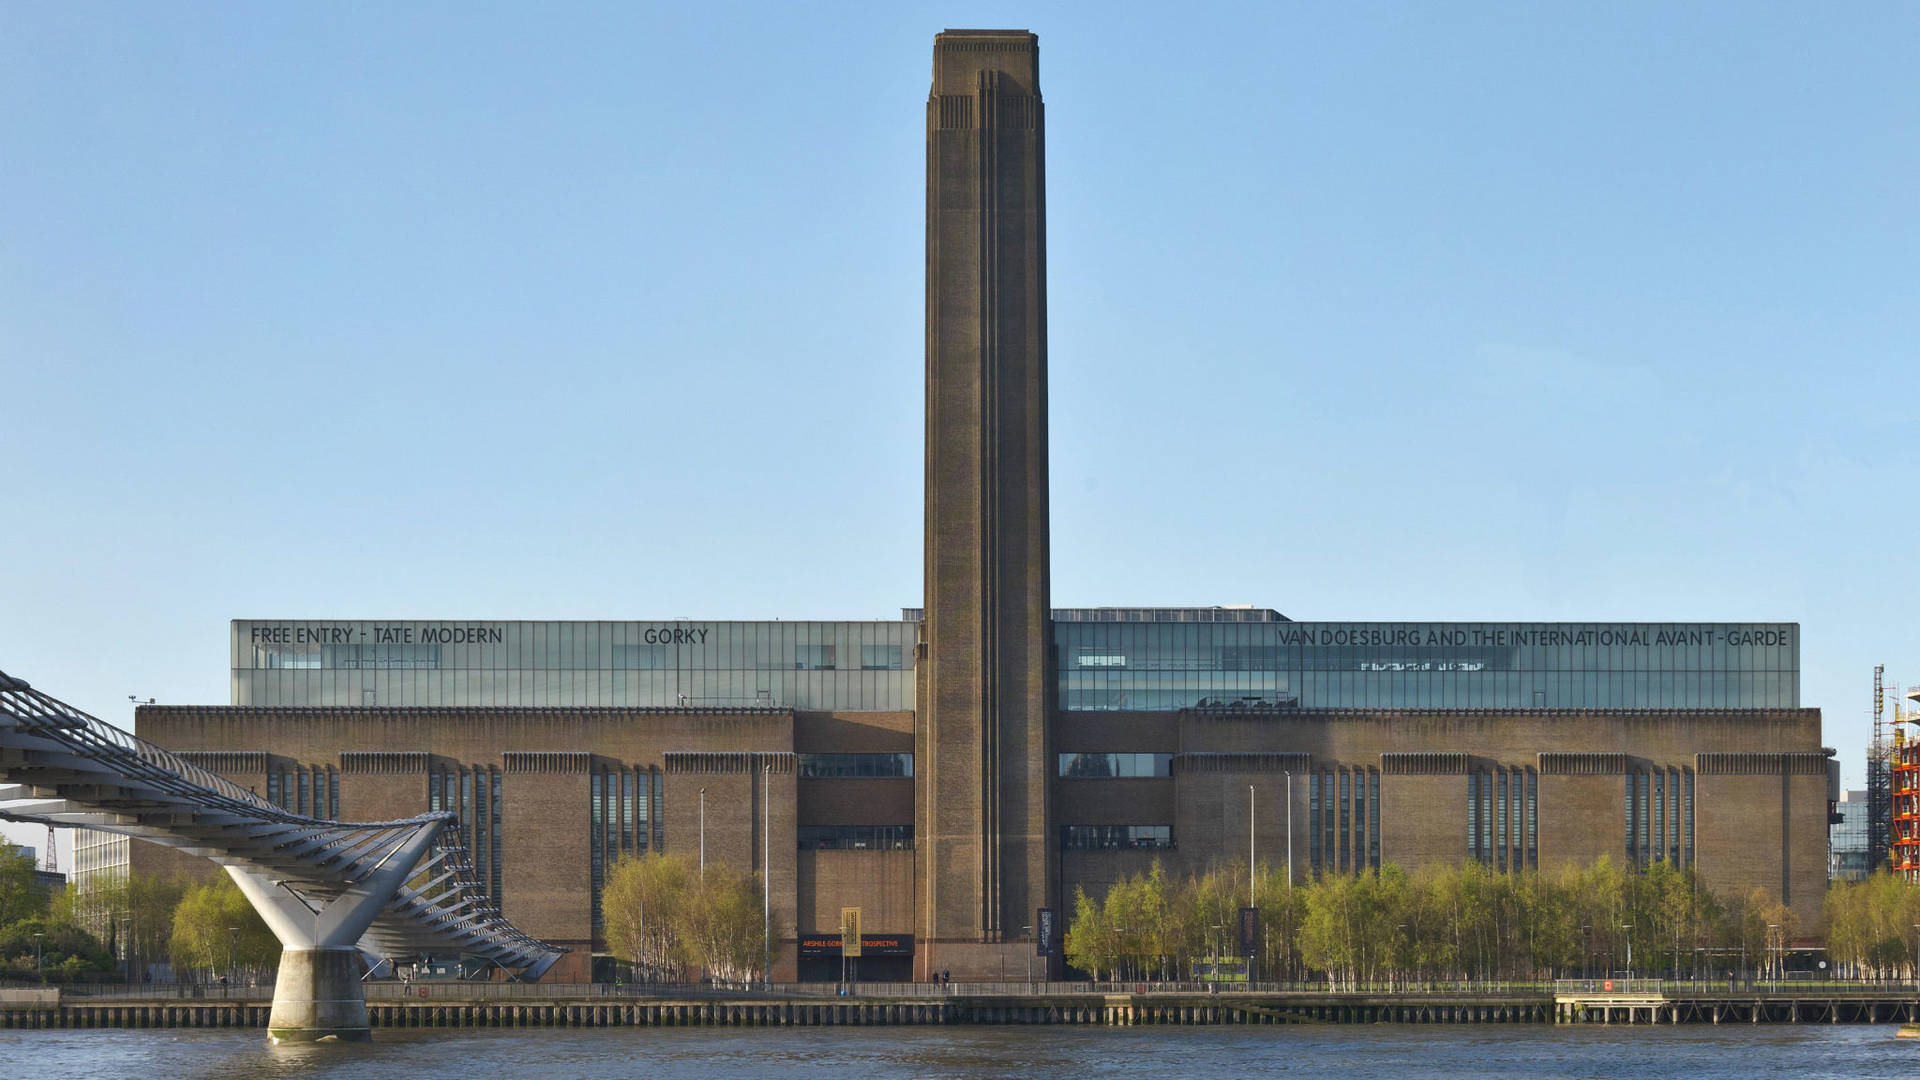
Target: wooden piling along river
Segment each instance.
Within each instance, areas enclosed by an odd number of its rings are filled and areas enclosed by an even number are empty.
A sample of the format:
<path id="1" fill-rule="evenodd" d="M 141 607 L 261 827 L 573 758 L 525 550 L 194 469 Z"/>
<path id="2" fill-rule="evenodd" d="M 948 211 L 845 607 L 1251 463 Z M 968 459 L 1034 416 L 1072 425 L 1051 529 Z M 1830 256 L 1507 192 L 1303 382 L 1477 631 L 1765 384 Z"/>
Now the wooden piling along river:
<path id="1" fill-rule="evenodd" d="M 1622 982 L 1564 982 L 1553 986 L 1467 992 L 1224 992 L 1130 988 L 1117 993 L 1081 984 L 1055 984 L 1045 992 L 978 992 L 905 984 L 834 996 L 796 991 L 767 994 L 659 994 L 612 987 L 488 984 L 369 988 L 368 1013 L 374 1027 L 793 1027 L 911 1025 L 1067 1025 L 1586 1024 L 1920 1023 L 1920 998 L 1911 986 L 1777 989 Z M 87 996 L 39 989 L 0 991 L 0 1029 L 264 1027 L 270 1011 L 270 989 L 234 990 L 217 1000 L 149 990 L 121 995 Z"/>

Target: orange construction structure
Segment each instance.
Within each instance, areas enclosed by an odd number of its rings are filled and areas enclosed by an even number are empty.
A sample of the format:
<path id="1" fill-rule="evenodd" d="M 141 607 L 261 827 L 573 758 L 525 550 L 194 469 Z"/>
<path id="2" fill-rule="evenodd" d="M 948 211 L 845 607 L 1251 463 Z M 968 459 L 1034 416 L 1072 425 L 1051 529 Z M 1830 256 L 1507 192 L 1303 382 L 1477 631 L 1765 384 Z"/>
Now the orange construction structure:
<path id="1" fill-rule="evenodd" d="M 1910 728 L 1920 717 L 1920 687 L 1909 688 L 1906 696 L 1911 705 L 1903 711 L 1896 704 L 1891 755 L 1892 843 L 1890 849 L 1890 862 L 1893 872 L 1907 882 L 1920 884 L 1920 739 Z"/>

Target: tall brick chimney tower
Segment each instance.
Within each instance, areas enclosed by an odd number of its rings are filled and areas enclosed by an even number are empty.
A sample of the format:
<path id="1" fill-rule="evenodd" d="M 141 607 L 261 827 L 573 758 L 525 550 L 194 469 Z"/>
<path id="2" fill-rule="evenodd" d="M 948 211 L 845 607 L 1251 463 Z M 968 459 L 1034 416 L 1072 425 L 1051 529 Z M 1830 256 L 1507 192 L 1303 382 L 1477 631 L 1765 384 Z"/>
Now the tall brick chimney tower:
<path id="1" fill-rule="evenodd" d="M 939 969 L 974 977 L 1022 970 L 1037 907 L 1052 906 L 1048 708 L 1051 697 L 1046 359 L 1044 129 L 1035 34 L 1020 30 L 948 30 L 935 37 L 932 88 L 927 107 L 925 618 L 917 678 L 916 797 L 920 976 Z"/>

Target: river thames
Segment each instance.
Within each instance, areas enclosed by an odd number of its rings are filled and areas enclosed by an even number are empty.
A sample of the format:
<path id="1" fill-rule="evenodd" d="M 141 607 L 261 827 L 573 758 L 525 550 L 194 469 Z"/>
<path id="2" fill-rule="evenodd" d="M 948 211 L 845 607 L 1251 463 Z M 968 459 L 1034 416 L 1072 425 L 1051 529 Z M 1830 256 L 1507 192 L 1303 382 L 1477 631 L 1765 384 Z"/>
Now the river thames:
<path id="1" fill-rule="evenodd" d="M 1530 1080 L 1669 1077 L 1809 1080 L 1920 1075 L 1920 1041 L 1895 1040 L 1896 1025 L 1690 1026 L 1409 1026 L 1384 1025 L 1239 1028 L 906 1027 L 729 1031 L 710 1029 L 414 1029 L 377 1032 L 374 1044 L 272 1047 L 259 1030 L 86 1030 L 14 1031 L 0 1034 L 0 1075 L 10 1078 L 148 1080 L 213 1077 L 259 1080 L 300 1077 L 435 1078 L 729 1078 L 888 1076 L 908 1078 L 1153 1077 L 1157 1080 L 1335 1073 L 1344 1078 L 1526 1077 Z"/>

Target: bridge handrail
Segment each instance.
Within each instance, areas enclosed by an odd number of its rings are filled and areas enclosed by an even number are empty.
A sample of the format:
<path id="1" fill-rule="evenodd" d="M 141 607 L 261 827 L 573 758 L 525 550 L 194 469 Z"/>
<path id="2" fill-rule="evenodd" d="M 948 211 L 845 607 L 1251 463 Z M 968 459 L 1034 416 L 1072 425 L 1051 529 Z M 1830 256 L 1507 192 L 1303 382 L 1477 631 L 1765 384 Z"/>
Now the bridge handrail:
<path id="1" fill-rule="evenodd" d="M 376 822 L 339 822 L 293 813 L 236 784 L 157 745 L 96 718 L 32 688 L 26 681 L 0 671 L 0 710 L 11 716 L 30 734 L 42 734 L 41 729 L 58 729 L 75 752 L 94 761 L 124 765 L 128 754 L 139 763 L 138 776 L 173 794 L 192 796 L 207 793 L 232 805 L 223 808 L 257 814 L 277 823 L 331 830 L 366 830 L 410 828 L 436 821 L 452 825 L 459 817 L 452 811 L 435 811 L 405 819 Z M 15 697 L 36 705 L 42 712 L 22 711 Z M 77 735 L 84 745 L 70 744 Z"/>
<path id="2" fill-rule="evenodd" d="M 80 805 L 101 817 L 89 823 L 106 831 L 148 835 L 139 818 L 151 806 L 169 807 L 222 812 L 235 820 L 212 822 L 216 829 L 244 823 L 258 843 L 250 852 L 227 850 L 219 862 L 264 870 L 294 864 L 317 875 L 282 885 L 314 909 L 307 897 L 334 898 L 367 868 L 366 860 L 389 858 L 425 827 L 434 831 L 423 868 L 437 866 L 442 882 L 426 897 L 404 889 L 385 901 L 384 909 L 393 924 L 368 930 L 391 949 L 401 944 L 416 952 L 438 942 L 495 957 L 516 956 L 530 961 L 529 971 L 542 971 L 567 950 L 535 939 L 510 923 L 486 895 L 455 829 L 459 816 L 448 809 L 390 822 L 338 822 L 289 812 L 209 770 L 32 688 L 26 681 L 0 671 L 0 736 L 12 732 L 30 750 L 46 750 L 69 775 L 129 792 Z M 10 811 L 0 806 L 0 817 L 70 824 L 80 815 L 66 809 L 40 811 L 33 802 L 67 806 L 66 795 L 21 797 Z M 6 790 L 22 784 L 0 784 L 0 802 Z"/>

